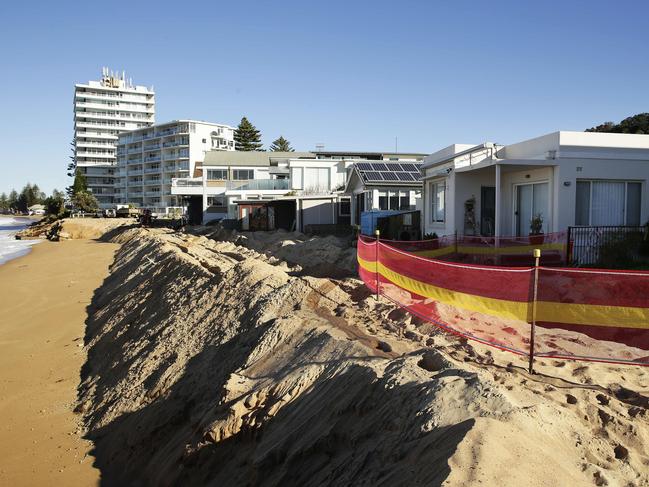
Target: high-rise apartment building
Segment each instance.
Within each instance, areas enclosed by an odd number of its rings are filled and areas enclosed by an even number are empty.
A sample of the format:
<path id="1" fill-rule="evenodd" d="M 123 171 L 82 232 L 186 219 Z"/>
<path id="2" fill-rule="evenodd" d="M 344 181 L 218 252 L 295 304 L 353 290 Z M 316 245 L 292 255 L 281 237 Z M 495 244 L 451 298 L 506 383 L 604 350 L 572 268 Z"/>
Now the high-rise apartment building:
<path id="1" fill-rule="evenodd" d="M 118 162 L 115 175 L 115 204 L 131 204 L 140 207 L 153 209 L 160 213 L 168 213 L 174 209 L 181 210 L 183 205 L 182 196 L 173 195 L 171 189 L 173 179 L 194 176 L 196 166 L 202 164 L 206 151 L 233 151 L 235 146 L 234 141 L 234 127 L 224 125 L 192 120 L 178 120 L 120 134 L 117 149 Z"/>
<path id="2" fill-rule="evenodd" d="M 155 96 L 153 90 L 144 86 L 134 86 L 124 73 L 114 73 L 103 67 L 101 80 L 75 85 L 74 106 L 74 159 L 77 168 L 85 174 L 89 190 L 94 194 L 102 208 L 112 207 L 115 202 L 114 195 L 114 183 L 116 164 L 116 147 L 119 133 L 152 126 L 155 121 Z"/>

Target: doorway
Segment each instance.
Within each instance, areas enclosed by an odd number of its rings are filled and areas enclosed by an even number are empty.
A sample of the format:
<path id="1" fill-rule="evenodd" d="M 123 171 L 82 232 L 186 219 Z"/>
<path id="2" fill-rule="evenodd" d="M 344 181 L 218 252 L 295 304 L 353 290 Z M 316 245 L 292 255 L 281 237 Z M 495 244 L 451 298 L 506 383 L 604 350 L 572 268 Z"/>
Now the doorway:
<path id="1" fill-rule="evenodd" d="M 481 191 L 480 218 L 480 232 L 482 236 L 493 236 L 495 232 L 495 187 L 490 187 L 482 186 Z"/>
<path id="2" fill-rule="evenodd" d="M 549 206 L 549 184 L 545 182 L 538 183 L 524 184 L 515 186 L 515 209 L 514 213 L 515 219 L 515 231 L 517 236 L 528 236 L 530 232 L 530 226 L 532 218 L 537 215 L 541 215 L 543 222 L 542 232 L 547 234 L 548 224 L 547 218 Z"/>

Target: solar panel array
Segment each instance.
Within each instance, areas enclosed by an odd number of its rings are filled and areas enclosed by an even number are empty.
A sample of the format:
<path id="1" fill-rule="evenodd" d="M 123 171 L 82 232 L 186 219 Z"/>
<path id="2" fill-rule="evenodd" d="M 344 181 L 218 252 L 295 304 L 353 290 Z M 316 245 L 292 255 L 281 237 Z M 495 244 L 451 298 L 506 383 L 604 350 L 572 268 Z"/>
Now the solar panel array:
<path id="1" fill-rule="evenodd" d="M 356 163 L 356 167 L 364 182 L 376 183 L 377 182 L 396 183 L 400 182 L 411 183 L 420 181 L 421 175 L 420 170 L 422 163 L 401 163 L 384 161 L 386 162 L 362 162 Z"/>

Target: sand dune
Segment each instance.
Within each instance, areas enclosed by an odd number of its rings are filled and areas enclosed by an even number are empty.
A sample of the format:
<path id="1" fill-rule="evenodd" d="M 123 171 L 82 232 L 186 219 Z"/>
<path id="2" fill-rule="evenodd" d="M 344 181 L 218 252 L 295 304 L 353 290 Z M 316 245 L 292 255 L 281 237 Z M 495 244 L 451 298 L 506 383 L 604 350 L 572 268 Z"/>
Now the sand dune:
<path id="1" fill-rule="evenodd" d="M 312 277 L 304 269 L 238 244 L 162 230 L 116 229 L 107 238 L 121 244 L 108 277 L 96 291 L 90 305 L 84 342 L 88 353 L 77 398 L 105 485 L 482 485 L 515 486 L 598 485 L 649 486 L 649 374 L 645 368 L 544 360 L 537 361 L 537 375 L 527 374 L 525 359 L 450 337 L 382 300 L 377 303 L 358 279 L 335 279 Z M 337 259 L 336 252 L 324 252 L 317 270 Z"/>

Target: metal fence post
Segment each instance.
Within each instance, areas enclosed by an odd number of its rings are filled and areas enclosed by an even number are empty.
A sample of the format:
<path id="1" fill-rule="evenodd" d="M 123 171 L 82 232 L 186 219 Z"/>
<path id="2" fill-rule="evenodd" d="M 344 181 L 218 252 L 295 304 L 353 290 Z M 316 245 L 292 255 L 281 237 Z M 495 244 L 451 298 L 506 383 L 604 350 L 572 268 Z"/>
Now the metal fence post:
<path id="1" fill-rule="evenodd" d="M 379 300 L 380 291 L 379 268 L 379 248 L 380 234 L 380 230 L 376 229 L 375 232 L 376 239 L 375 242 L 375 268 L 376 290 L 376 300 Z"/>
<path id="2" fill-rule="evenodd" d="M 529 373 L 533 373 L 534 350 L 535 346 L 535 331 L 537 307 L 538 288 L 539 263 L 541 255 L 541 249 L 533 249 L 533 255 L 535 260 L 534 277 L 534 282 L 533 297 L 532 308 L 531 327 L 530 342 L 529 365 Z"/>

